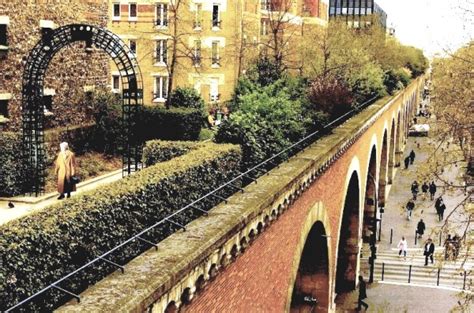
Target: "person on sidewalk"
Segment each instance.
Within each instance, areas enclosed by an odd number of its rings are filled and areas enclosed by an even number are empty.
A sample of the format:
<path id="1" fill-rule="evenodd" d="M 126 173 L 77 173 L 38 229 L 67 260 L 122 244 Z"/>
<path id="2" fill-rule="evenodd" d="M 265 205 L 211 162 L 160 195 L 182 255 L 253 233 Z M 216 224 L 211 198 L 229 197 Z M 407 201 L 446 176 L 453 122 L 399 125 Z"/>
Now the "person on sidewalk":
<path id="1" fill-rule="evenodd" d="M 453 260 L 454 258 L 454 249 L 455 251 L 454 245 L 453 238 L 452 240 L 450 233 L 449 235 L 448 233 L 447 238 L 444 243 L 445 251 L 445 260 Z"/>
<path id="2" fill-rule="evenodd" d="M 432 181 L 429 186 L 430 198 L 430 200 L 433 200 L 436 192 L 437 188 L 434 182 L 435 181 Z"/>
<path id="3" fill-rule="evenodd" d="M 441 201 L 441 202 L 438 209 L 437 208 L 437 212 L 439 219 L 440 223 L 443 220 L 444 216 L 444 212 L 446 209 L 446 207 L 443 201 Z"/>
<path id="4" fill-rule="evenodd" d="M 369 305 L 363 301 L 363 300 L 367 298 L 366 288 L 366 284 L 363 278 L 363 276 L 359 276 L 359 288 L 358 305 L 356 309 L 356 311 L 360 311 L 361 310 L 361 306 L 364 306 L 366 312 L 369 306 Z"/>
<path id="5" fill-rule="evenodd" d="M 423 199 L 424 201 L 427 197 L 427 194 L 429 189 L 429 185 L 425 182 L 424 182 L 421 188 L 422 188 L 423 195 Z"/>
<path id="6" fill-rule="evenodd" d="M 443 202 L 442 196 L 441 196 L 437 198 L 435 202 L 435 208 L 438 215 L 439 208 Z"/>
<path id="7" fill-rule="evenodd" d="M 410 220 L 411 220 L 412 213 L 414 209 L 415 205 L 415 203 L 411 199 L 407 202 L 406 206 L 407 214 L 407 219 Z"/>
<path id="8" fill-rule="evenodd" d="M 428 264 L 428 258 L 430 258 L 432 264 L 434 263 L 433 256 L 435 249 L 434 243 L 433 243 L 431 238 L 429 238 L 425 244 L 424 248 L 425 264 L 423 265 L 427 266 Z"/>
<path id="9" fill-rule="evenodd" d="M 410 159 L 408 155 L 404 160 L 405 169 L 408 169 L 410 161 Z"/>
<path id="10" fill-rule="evenodd" d="M 410 155 L 409 153 L 410 160 L 410 164 L 413 164 L 415 159 L 416 154 L 415 154 L 414 150 L 411 150 Z"/>
<path id="11" fill-rule="evenodd" d="M 420 219 L 420 220 L 417 225 L 417 233 L 419 238 L 423 238 L 422 237 L 426 228 L 426 226 L 423 220 L 424 219 Z"/>
<path id="12" fill-rule="evenodd" d="M 398 242 L 399 255 L 400 258 L 403 252 L 404 259 L 406 260 L 406 256 L 408 247 L 407 239 L 406 241 L 405 237 L 401 237 L 403 238 Z"/>
<path id="13" fill-rule="evenodd" d="M 413 195 L 413 200 L 416 200 L 417 199 L 417 195 L 419 191 L 419 185 L 417 181 L 416 180 L 412 183 L 411 187 L 411 191 Z"/>
<path id="14" fill-rule="evenodd" d="M 57 188 L 59 195 L 58 200 L 64 199 L 64 194 L 66 193 L 69 199 L 72 191 L 76 191 L 76 186 L 72 178 L 76 173 L 76 164 L 75 157 L 74 153 L 69 150 L 68 143 L 62 142 L 60 145 L 60 151 L 57 157 L 55 164 L 55 173 L 57 176 Z"/>

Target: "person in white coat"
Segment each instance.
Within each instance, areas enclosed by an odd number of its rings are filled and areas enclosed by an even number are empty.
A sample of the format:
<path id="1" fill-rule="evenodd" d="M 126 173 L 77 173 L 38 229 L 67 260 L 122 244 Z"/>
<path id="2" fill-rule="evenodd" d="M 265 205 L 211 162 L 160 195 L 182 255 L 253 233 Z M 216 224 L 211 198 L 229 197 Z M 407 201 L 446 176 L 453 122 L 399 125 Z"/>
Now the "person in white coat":
<path id="1" fill-rule="evenodd" d="M 399 253 L 399 257 L 401 257 L 402 253 L 403 253 L 405 260 L 406 258 L 406 257 L 408 246 L 407 239 L 406 241 L 405 237 L 402 237 L 398 244 Z"/>

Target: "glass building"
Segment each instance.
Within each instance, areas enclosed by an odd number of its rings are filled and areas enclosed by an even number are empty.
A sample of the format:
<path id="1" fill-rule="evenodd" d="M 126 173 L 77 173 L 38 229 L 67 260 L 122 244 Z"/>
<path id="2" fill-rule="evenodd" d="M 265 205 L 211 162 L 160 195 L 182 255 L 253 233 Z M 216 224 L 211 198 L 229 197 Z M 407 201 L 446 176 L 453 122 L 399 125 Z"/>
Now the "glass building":
<path id="1" fill-rule="evenodd" d="M 378 16 L 379 21 L 385 29 L 386 26 L 387 15 L 383 9 L 373 0 L 330 0 L 329 5 L 329 19 L 340 18 L 344 18 L 350 26 L 355 27 L 359 27 L 367 25 L 373 21 L 373 19 L 369 17 Z"/>

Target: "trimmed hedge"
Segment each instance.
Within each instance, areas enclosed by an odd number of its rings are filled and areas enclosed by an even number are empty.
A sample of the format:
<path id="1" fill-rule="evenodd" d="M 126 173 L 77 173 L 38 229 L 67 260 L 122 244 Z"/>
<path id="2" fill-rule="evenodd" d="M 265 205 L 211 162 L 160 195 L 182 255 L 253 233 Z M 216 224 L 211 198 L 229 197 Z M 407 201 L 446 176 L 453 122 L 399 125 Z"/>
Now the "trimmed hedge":
<path id="1" fill-rule="evenodd" d="M 0 226 L 0 253 L 1 257 L 0 278 L 0 309 L 4 310 L 65 275 L 173 212 L 214 189 L 236 175 L 239 168 L 240 152 L 237 146 L 203 143 L 196 149 L 174 159 L 151 166 L 121 180 L 54 205 L 31 215 Z M 104 261 L 95 264 L 60 285 L 73 292 L 79 293 L 116 269 Z M 24 311 L 50 311 L 70 298 L 55 290 L 50 290 L 24 307 Z M 137 241 L 115 252 L 109 259 L 123 265 L 141 252 L 151 247 Z M 177 230 L 176 226 L 170 223 L 165 223 L 143 236 L 148 240 L 158 242 Z M 199 211 L 190 209 L 173 217 L 173 221 L 184 225 L 201 215 Z M 218 203 L 214 198 L 198 204 L 202 208 L 208 209 Z M 232 194 L 234 190 L 229 190 L 219 195 L 226 196 Z"/>
<path id="2" fill-rule="evenodd" d="M 182 155 L 188 152 L 192 149 L 197 149 L 199 145 L 195 142 L 187 141 L 173 141 L 151 140 L 152 141 L 147 141 L 143 150 L 142 162 L 147 166 L 153 165 L 157 163 L 167 161 L 171 159 Z"/>
<path id="3" fill-rule="evenodd" d="M 168 109 L 157 107 L 144 106 L 139 121 L 139 132 L 144 140 L 156 139 L 171 140 L 198 140 L 203 121 L 202 114 L 199 109 L 187 108 L 172 108 Z"/>
<path id="4" fill-rule="evenodd" d="M 23 152 L 22 136 L 18 133 L 8 132 L 1 132 L 0 135 L 0 196 L 14 196 L 23 193 L 24 178 L 26 165 L 21 156 Z"/>

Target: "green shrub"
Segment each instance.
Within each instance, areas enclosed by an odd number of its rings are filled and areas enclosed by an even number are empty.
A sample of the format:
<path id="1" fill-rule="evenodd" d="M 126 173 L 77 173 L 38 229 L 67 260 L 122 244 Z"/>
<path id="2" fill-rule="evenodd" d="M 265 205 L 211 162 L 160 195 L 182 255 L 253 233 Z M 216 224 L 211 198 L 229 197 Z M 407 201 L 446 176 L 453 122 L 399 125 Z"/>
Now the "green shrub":
<path id="1" fill-rule="evenodd" d="M 18 195 L 24 192 L 24 181 L 26 164 L 22 158 L 24 147 L 23 149 L 22 138 L 19 133 L 7 132 L 0 132 L 0 196 L 13 196 Z"/>
<path id="2" fill-rule="evenodd" d="M 0 309 L 4 310 L 84 264 L 198 198 L 209 192 L 235 176 L 239 167 L 240 153 L 237 147 L 229 145 L 218 145 L 211 143 L 203 143 L 201 147 L 177 158 L 151 166 L 121 180 L 61 202 L 28 216 L 0 226 L 0 251 L 2 258 L 2 265 L 0 269 Z M 91 266 L 64 282 L 62 286 L 73 292 L 78 293 L 116 269 L 105 262 L 98 262 L 96 266 Z M 68 298 L 56 291 L 50 291 L 24 307 L 25 311 L 50 311 Z M 112 261 L 124 265 L 137 254 L 151 247 L 138 241 L 129 244 L 108 257 Z M 157 243 L 178 229 L 172 223 L 164 223 L 145 234 L 144 238 Z M 171 220 L 184 225 L 200 215 L 200 211 L 190 209 L 174 216 Z M 205 210 L 218 203 L 213 198 L 199 204 Z M 236 190 L 229 190 L 219 195 L 228 196 Z"/>
<path id="3" fill-rule="evenodd" d="M 142 109 L 139 119 L 139 132 L 143 140 L 159 139 L 166 140 L 197 140 L 203 123 L 202 113 L 198 109 L 184 108 L 175 108 L 167 109 L 159 107 L 144 106 Z"/>
<path id="4" fill-rule="evenodd" d="M 398 90 L 400 90 L 407 86 L 410 83 L 411 79 L 410 75 L 407 71 L 406 69 L 400 68 L 402 69 L 394 70 L 390 70 L 385 73 L 384 81 L 384 85 L 385 85 L 389 94 L 392 95 Z"/>
<path id="5" fill-rule="evenodd" d="M 188 152 L 192 149 L 197 149 L 197 142 L 175 141 L 170 141 L 152 140 L 146 142 L 143 152 L 142 159 L 143 163 L 147 166 L 150 166 L 160 162 L 163 162 L 182 155 Z"/>
<path id="6" fill-rule="evenodd" d="M 186 87 L 177 87 L 171 94 L 171 106 L 174 107 L 191 108 L 200 110 L 204 116 L 206 116 L 205 103 L 204 101 L 198 93 L 194 88 Z"/>
<path id="7" fill-rule="evenodd" d="M 66 142 L 69 144 L 70 148 L 76 155 L 80 155 L 96 149 L 97 144 L 95 139 L 97 132 L 96 124 L 88 124 L 84 125 L 76 125 L 69 127 L 64 127 L 45 130 L 45 141 L 46 161 L 49 165 L 53 164 L 59 150 L 59 144 L 62 142 Z"/>
<path id="8" fill-rule="evenodd" d="M 231 114 L 229 120 L 223 123 L 219 128 L 214 138 L 216 142 L 227 142 L 241 145 L 243 157 L 243 169 L 248 168 L 279 152 L 304 136 L 306 132 L 307 119 L 302 117 L 302 109 L 300 99 L 291 99 L 291 93 L 284 81 L 279 81 L 265 87 L 250 88 L 251 93 L 239 95 L 238 104 L 239 109 Z M 284 154 L 282 158 L 287 157 Z"/>

